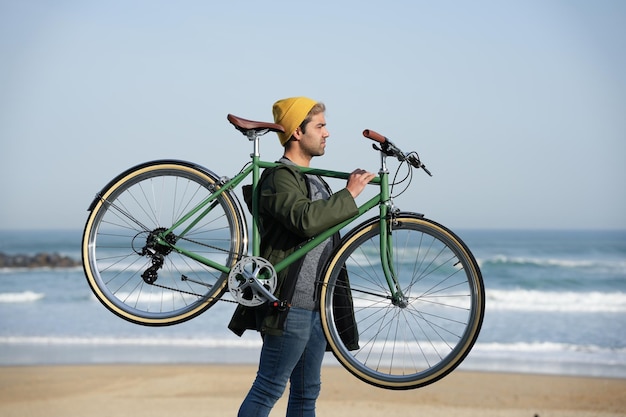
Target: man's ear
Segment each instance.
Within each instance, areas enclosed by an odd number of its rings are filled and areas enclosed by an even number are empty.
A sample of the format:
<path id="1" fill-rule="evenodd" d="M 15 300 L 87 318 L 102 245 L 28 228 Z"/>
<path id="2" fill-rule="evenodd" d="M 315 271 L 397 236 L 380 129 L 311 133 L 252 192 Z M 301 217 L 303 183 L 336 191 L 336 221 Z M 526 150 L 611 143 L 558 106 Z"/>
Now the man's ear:
<path id="1" fill-rule="evenodd" d="M 299 127 L 298 126 L 294 132 L 293 131 L 292 137 L 297 140 L 300 140 L 303 134 L 301 128 Z"/>

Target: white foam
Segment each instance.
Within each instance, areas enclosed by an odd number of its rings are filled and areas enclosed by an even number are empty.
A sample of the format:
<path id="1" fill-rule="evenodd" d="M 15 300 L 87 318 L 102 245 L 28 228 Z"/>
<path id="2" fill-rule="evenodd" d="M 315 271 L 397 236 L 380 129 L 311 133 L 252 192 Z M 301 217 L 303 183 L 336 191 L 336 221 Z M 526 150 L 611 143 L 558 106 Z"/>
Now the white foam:
<path id="1" fill-rule="evenodd" d="M 615 271 L 623 273 L 626 272 L 626 261 L 611 259 L 604 260 L 590 259 L 547 258 L 535 257 L 525 257 L 501 255 L 497 255 L 490 258 L 482 259 L 478 260 L 481 267 L 485 264 L 498 264 L 502 265 L 506 264 L 515 265 L 529 265 L 539 267 L 581 268 L 596 268 L 602 270 Z"/>
<path id="2" fill-rule="evenodd" d="M 530 353 L 544 353 L 567 352 L 572 352 L 590 354 L 615 354 L 626 355 L 626 347 L 618 348 L 611 348 L 594 345 L 581 345 L 553 342 L 519 342 L 515 343 L 478 343 L 474 346 L 474 350 L 483 352 Z"/>
<path id="3" fill-rule="evenodd" d="M 4 336 L 0 338 L 0 345 L 4 344 L 9 345 L 23 344 L 28 345 L 64 345 L 83 346 L 87 345 L 100 346 L 143 346 L 166 347 L 195 347 L 218 348 L 253 348 L 260 347 L 262 343 L 261 339 L 247 339 L 207 338 L 166 338 L 128 337 L 75 337 L 71 336 L 67 337 L 59 336 Z"/>
<path id="4" fill-rule="evenodd" d="M 517 290 L 504 290 L 486 289 L 487 310 L 531 311 L 554 312 L 626 312 L 626 293 L 620 292 L 612 292 L 608 293 L 595 291 L 589 292 L 568 292 L 546 291 L 515 289 Z"/>
<path id="5" fill-rule="evenodd" d="M 13 303 L 34 302 L 44 298 L 46 294 L 29 291 L 23 291 L 25 292 L 13 293 L 0 293 L 0 303 Z"/>

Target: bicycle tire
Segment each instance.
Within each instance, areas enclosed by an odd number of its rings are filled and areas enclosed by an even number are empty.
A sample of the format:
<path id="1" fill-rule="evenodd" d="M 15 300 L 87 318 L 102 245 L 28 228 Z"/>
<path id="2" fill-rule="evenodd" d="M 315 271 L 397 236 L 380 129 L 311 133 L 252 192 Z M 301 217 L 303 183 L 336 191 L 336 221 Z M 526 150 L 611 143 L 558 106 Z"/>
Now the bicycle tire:
<path id="1" fill-rule="evenodd" d="M 477 338 L 481 328 L 485 307 L 484 285 L 479 267 L 467 246 L 451 231 L 439 224 L 412 213 L 400 213 L 393 223 L 393 265 L 405 298 L 403 303 L 394 303 L 382 269 L 379 241 L 380 237 L 379 219 L 372 219 L 358 226 L 345 237 L 327 262 L 321 287 L 320 308 L 324 332 L 334 355 L 345 368 L 362 381 L 381 388 L 400 390 L 418 388 L 432 383 L 451 373 L 468 354 Z M 342 339 L 345 329 L 339 329 L 337 324 L 353 313 L 354 327 L 346 330 L 358 338 L 358 348 L 347 348 Z M 341 277 L 340 271 L 348 271 L 348 281 Z M 351 301 L 346 305 L 346 288 Z"/>
<path id="2" fill-rule="evenodd" d="M 184 322 L 204 312 L 216 302 L 227 289 L 227 275 L 163 245 L 154 244 L 155 234 L 169 229 L 175 222 L 219 187 L 219 177 L 210 171 L 189 162 L 170 160 L 150 162 L 133 167 L 112 180 L 96 197 L 89 208 L 90 212 L 84 229 L 82 241 L 82 258 L 84 271 L 90 287 L 97 299 L 116 315 L 133 323 L 150 326 L 164 326 Z M 195 224 L 189 220 L 167 237 L 177 246 L 231 267 L 247 250 L 247 229 L 239 201 L 231 191 L 225 191 L 211 204 L 212 212 Z M 163 257 L 162 267 L 156 269 L 153 276 L 142 276 L 152 266 L 155 252 Z M 179 230 L 188 229 L 183 236 L 178 236 Z"/>

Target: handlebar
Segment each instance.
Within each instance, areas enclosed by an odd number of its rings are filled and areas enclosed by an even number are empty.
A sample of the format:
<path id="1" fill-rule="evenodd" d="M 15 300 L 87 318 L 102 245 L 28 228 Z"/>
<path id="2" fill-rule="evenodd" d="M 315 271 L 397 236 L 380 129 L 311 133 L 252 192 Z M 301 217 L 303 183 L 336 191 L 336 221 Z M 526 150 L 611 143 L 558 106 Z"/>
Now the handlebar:
<path id="1" fill-rule="evenodd" d="M 430 176 L 432 176 L 431 172 L 427 169 L 425 165 L 420 162 L 419 155 L 415 152 L 410 152 L 405 154 L 386 137 L 370 129 L 365 129 L 362 134 L 367 138 L 379 143 L 382 146 L 378 147 L 375 143 L 372 147 L 388 156 L 396 157 L 401 162 L 406 162 L 418 169 L 422 169 Z"/>

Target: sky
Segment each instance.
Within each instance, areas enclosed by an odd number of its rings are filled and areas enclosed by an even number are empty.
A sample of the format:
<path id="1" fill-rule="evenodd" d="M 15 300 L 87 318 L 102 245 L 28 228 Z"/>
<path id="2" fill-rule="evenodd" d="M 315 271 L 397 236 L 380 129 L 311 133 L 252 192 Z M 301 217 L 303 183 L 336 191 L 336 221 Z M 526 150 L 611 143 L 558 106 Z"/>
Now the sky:
<path id="1" fill-rule="evenodd" d="M 345 171 L 361 168 L 377 172 L 380 159 L 360 132 L 368 128 L 384 134 L 405 151 L 417 151 L 434 177 L 416 171 L 410 188 L 394 201 L 401 210 L 419 212 L 453 229 L 626 229 L 626 2 L 620 0 L 428 1 L 225 1 L 10 1 L 0 1 L 0 229 L 83 229 L 92 197 L 118 173 L 141 162 L 164 158 L 190 160 L 224 176 L 233 176 L 247 162 L 253 146 L 225 120 L 228 113 L 255 120 L 272 121 L 271 103 L 284 97 L 307 96 L 325 103 L 329 137 L 325 156 L 312 160 L 312 166 Z M 276 135 L 270 133 L 261 139 L 262 159 L 277 160 L 282 154 Z"/>

